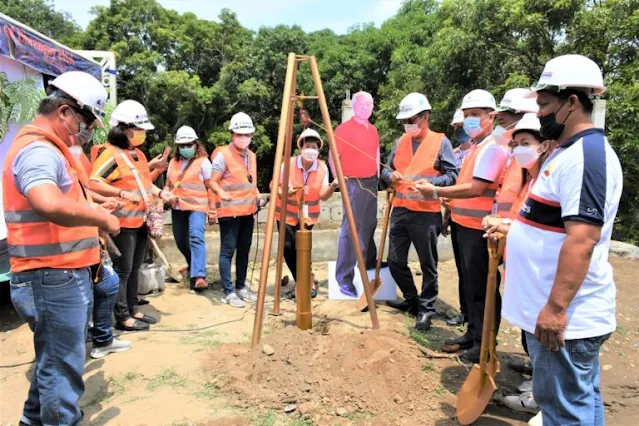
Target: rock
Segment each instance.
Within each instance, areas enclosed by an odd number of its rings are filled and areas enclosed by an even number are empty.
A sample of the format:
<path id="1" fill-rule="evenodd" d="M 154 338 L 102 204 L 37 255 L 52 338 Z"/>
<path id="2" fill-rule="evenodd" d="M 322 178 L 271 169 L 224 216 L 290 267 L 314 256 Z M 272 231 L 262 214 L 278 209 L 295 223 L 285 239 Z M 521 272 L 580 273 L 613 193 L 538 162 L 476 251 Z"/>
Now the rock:
<path id="1" fill-rule="evenodd" d="M 343 407 L 340 407 L 336 408 L 335 412 L 337 416 L 341 416 L 342 417 L 347 415 L 348 413 L 348 411 Z"/>
<path id="2" fill-rule="evenodd" d="M 639 247 L 626 243 L 618 241 L 611 241 L 610 246 L 610 251 L 611 253 L 624 258 L 634 260 L 639 259 Z"/>
<path id="3" fill-rule="evenodd" d="M 612 365 L 605 365 L 603 366 L 602 367 L 602 371 L 606 372 L 611 370 L 613 368 Z"/>
<path id="4" fill-rule="evenodd" d="M 297 410 L 297 404 L 290 404 L 284 407 L 284 412 L 287 413 L 291 413 Z"/>
<path id="5" fill-rule="evenodd" d="M 272 356 L 275 352 L 275 351 L 270 345 L 266 344 L 264 344 L 262 350 L 264 354 L 268 356 Z"/>
<path id="6" fill-rule="evenodd" d="M 311 414 L 316 409 L 316 405 L 314 403 L 310 402 L 305 402 L 307 403 L 300 404 L 298 408 L 298 412 L 303 416 L 307 416 Z"/>
<path id="7" fill-rule="evenodd" d="M 396 351 L 396 348 L 391 348 L 390 351 L 391 355 L 392 354 Z"/>
<path id="8" fill-rule="evenodd" d="M 401 404 L 403 400 L 402 400 L 401 396 L 397 395 L 394 396 L 394 400 L 397 404 Z"/>

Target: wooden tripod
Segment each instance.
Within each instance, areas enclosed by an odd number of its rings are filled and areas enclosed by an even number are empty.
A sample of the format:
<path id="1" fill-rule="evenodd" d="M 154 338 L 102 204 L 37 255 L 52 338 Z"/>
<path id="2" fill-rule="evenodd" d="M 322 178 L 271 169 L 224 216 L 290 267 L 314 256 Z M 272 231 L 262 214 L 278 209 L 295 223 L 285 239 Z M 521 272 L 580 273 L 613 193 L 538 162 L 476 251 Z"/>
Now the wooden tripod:
<path id="1" fill-rule="evenodd" d="M 329 148 L 333 159 L 342 196 L 352 241 L 355 251 L 374 330 L 380 328 L 371 288 L 358 236 L 341 164 L 337 151 L 330 118 L 315 56 L 301 56 L 294 53 L 289 53 L 288 58 L 279 127 L 271 190 L 271 200 L 277 200 L 280 183 L 280 171 L 283 165 L 281 192 L 282 205 L 281 209 L 282 215 L 286 214 L 286 205 L 288 197 L 288 189 L 293 133 L 293 120 L 296 101 L 303 98 L 296 95 L 296 81 L 299 62 L 308 62 L 309 64 L 317 96 L 304 96 L 303 99 L 318 99 L 322 116 L 324 129 L 327 134 Z M 262 260 L 259 287 L 252 339 L 252 347 L 256 346 L 261 338 L 269 263 L 275 219 L 276 203 L 272 201 L 269 206 Z M 280 220 L 276 267 L 275 296 L 273 314 L 279 314 L 281 290 L 280 285 L 282 275 L 283 253 L 285 230 L 285 220 Z"/>

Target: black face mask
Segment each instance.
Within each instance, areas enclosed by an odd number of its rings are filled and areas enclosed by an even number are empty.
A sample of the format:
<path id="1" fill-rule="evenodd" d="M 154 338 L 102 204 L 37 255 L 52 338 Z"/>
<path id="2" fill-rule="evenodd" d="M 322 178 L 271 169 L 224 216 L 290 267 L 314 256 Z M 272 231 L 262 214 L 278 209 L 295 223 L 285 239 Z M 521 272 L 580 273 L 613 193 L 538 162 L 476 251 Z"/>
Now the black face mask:
<path id="1" fill-rule="evenodd" d="M 548 140 L 558 140 L 563 132 L 565 128 L 565 122 L 568 118 L 572 112 L 571 110 L 561 124 L 556 121 L 556 114 L 568 101 L 567 99 L 560 107 L 557 111 L 546 115 L 540 118 L 539 119 L 541 125 L 540 132 L 542 138 Z"/>

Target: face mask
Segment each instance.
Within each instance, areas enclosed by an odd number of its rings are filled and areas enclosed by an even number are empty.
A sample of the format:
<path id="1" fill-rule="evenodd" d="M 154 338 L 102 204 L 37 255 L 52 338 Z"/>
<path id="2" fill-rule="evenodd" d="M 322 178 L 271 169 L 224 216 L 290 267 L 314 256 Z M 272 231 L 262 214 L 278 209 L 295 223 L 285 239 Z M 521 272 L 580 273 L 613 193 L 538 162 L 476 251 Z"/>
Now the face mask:
<path id="1" fill-rule="evenodd" d="M 538 159 L 540 155 L 537 151 L 537 149 L 529 146 L 516 146 L 513 151 L 515 157 L 520 166 L 527 169 L 531 168 L 535 164 Z"/>
<path id="2" fill-rule="evenodd" d="M 81 120 L 77 117 L 76 113 L 71 110 L 74 117 L 78 123 L 79 131 L 76 133 L 71 132 L 65 120 L 64 124 L 68 132 L 70 137 L 76 139 L 77 145 L 82 146 L 86 145 L 91 139 L 93 131 Z"/>
<path id="3" fill-rule="evenodd" d="M 140 145 L 144 144 L 146 137 L 146 133 L 143 131 L 134 131 L 133 135 L 134 136 L 128 139 L 133 147 L 141 146 Z"/>
<path id="4" fill-rule="evenodd" d="M 565 122 L 570 115 L 572 111 L 570 111 L 562 123 L 558 123 L 556 120 L 556 112 L 560 111 L 563 107 L 567 101 L 560 106 L 560 107 L 557 111 L 546 115 L 540 118 L 539 119 L 541 125 L 540 132 L 543 139 L 555 140 L 559 139 L 565 128 Z"/>
<path id="5" fill-rule="evenodd" d="M 474 139 L 482 133 L 481 118 L 477 117 L 468 117 L 464 119 L 463 128 L 467 135 Z"/>
<path id="6" fill-rule="evenodd" d="M 501 126 L 497 126 L 494 130 L 492 134 L 493 138 L 494 138 L 496 143 L 501 146 L 506 146 L 510 142 L 510 138 L 509 138 L 505 135 L 506 131 L 506 129 Z"/>
<path id="7" fill-rule="evenodd" d="M 301 154 L 303 158 L 304 159 L 308 161 L 314 161 L 317 159 L 319 155 L 319 151 L 315 149 L 309 148 L 305 148 L 307 149 L 303 149 Z"/>
<path id="8" fill-rule="evenodd" d="M 69 146 L 69 150 L 76 159 L 80 158 L 81 155 L 83 151 L 81 146 L 77 145 L 75 145 L 70 147 Z"/>
<path id="9" fill-rule="evenodd" d="M 196 150 L 194 147 L 184 148 L 185 147 L 180 147 L 179 150 L 180 155 L 185 158 L 188 159 L 192 158 L 195 156 Z"/>
<path id="10" fill-rule="evenodd" d="M 420 130 L 418 125 L 416 124 L 411 124 L 404 124 L 404 129 L 406 133 L 413 136 L 419 133 Z"/>
<path id="11" fill-rule="evenodd" d="M 470 136 L 468 136 L 462 127 L 458 127 L 454 132 L 454 139 L 460 144 L 466 143 L 466 142 L 470 141 Z"/>
<path id="12" fill-rule="evenodd" d="M 243 136 L 236 136 L 233 141 L 234 144 L 238 149 L 243 150 L 247 148 L 250 145 L 251 141 L 251 137 Z"/>

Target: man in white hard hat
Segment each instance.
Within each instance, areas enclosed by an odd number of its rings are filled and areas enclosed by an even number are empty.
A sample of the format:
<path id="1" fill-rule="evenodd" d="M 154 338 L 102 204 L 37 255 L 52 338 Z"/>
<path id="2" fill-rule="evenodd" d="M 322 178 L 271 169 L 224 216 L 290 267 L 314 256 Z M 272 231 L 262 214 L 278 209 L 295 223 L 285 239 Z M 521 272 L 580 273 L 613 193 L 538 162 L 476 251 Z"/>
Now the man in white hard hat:
<path id="1" fill-rule="evenodd" d="M 395 171 L 384 168 L 382 178 L 386 183 L 394 185 L 396 191 L 390 221 L 388 263 L 391 274 L 403 293 L 404 300 L 399 302 L 389 301 L 387 305 L 401 310 L 408 311 L 417 316 L 416 329 L 423 331 L 430 329 L 432 316 L 436 313 L 435 304 L 438 294 L 438 284 L 437 265 L 438 261 L 437 240 L 442 230 L 441 204 L 438 199 L 424 197 L 413 188 L 414 182 L 426 179 L 438 188 L 453 185 L 457 177 L 457 170 L 451 142 L 443 134 L 432 131 L 429 127 L 429 122 L 431 107 L 426 96 L 420 93 L 411 93 L 401 101 L 397 118 L 404 126 L 404 133 L 396 143 L 386 163 Z M 408 255 L 411 244 L 415 247 L 419 258 L 422 275 L 421 294 L 417 292 L 411 271 L 408 266 Z"/>
<path id="2" fill-rule="evenodd" d="M 531 89 L 536 93 L 542 137 L 556 141 L 557 147 L 543 165 L 541 173 L 508 232 L 506 280 L 503 315 L 511 323 L 525 330 L 528 349 L 533 365 L 533 395 L 542 411 L 544 425 L 604 425 L 604 419 L 599 362 L 600 347 L 616 328 L 615 313 L 616 291 L 608 255 L 612 229 L 622 191 L 622 171 L 617 155 L 606 139 L 603 129 L 595 128 L 591 116 L 593 106 L 592 97 L 605 91 L 601 70 L 592 60 L 580 55 L 563 55 L 547 62 L 538 83 Z"/>
<path id="3" fill-rule="evenodd" d="M 220 230 L 221 246 L 219 260 L 219 266 L 224 292 L 221 302 L 237 308 L 244 308 L 244 302 L 256 302 L 256 296 L 247 289 L 245 284 L 254 225 L 254 216 L 258 209 L 257 168 L 255 155 L 249 148 L 255 129 L 251 117 L 240 111 L 231 118 L 229 129 L 231 133 L 231 143 L 218 150 L 212 162 L 211 188 L 217 195 L 216 211 Z M 236 280 L 234 284 L 231 277 L 231 262 L 234 255 L 236 256 Z"/>
<path id="4" fill-rule="evenodd" d="M 11 259 L 11 297 L 16 310 L 34 332 L 35 366 L 28 396 L 20 423 L 28 425 L 78 425 L 83 418 L 78 402 L 84 391 L 83 372 L 86 355 L 85 343 L 93 289 L 89 268 L 100 261 L 98 229 L 115 234 L 120 228 L 118 219 L 104 210 L 89 204 L 86 196 L 87 174 L 68 148 L 75 146 L 83 146 L 90 140 L 94 126 L 102 124 L 100 120 L 108 94 L 99 80 L 86 73 L 74 71 L 60 75 L 50 83 L 49 96 L 41 101 L 36 118 L 18 133 L 5 159 L 3 178 L 3 203 L 8 232 L 8 248 Z"/>
<path id="5" fill-rule="evenodd" d="M 461 275 L 468 312 L 468 330 L 462 337 L 445 341 L 449 350 L 465 350 L 459 355 L 463 360 L 475 363 L 479 360 L 488 269 L 488 252 L 482 224 L 483 217 L 491 214 L 500 179 L 508 158 L 508 153 L 505 147 L 497 144 L 494 137 L 490 137 L 493 133 L 493 123 L 496 104 L 493 95 L 486 91 L 477 89 L 470 92 L 463 98 L 461 108 L 464 112 L 464 130 L 472 138 L 474 146 L 471 153 L 463 165 L 456 185 L 443 188 L 435 187 L 427 181 L 420 182 L 415 186 L 425 196 L 435 199 L 439 197 L 450 199 L 451 217 L 462 260 L 462 270 Z M 501 298 L 497 289 L 496 296 L 497 300 L 496 311 L 500 311 Z M 497 328 L 501 318 L 497 314 Z M 501 279 L 498 273 L 498 284 Z"/>

